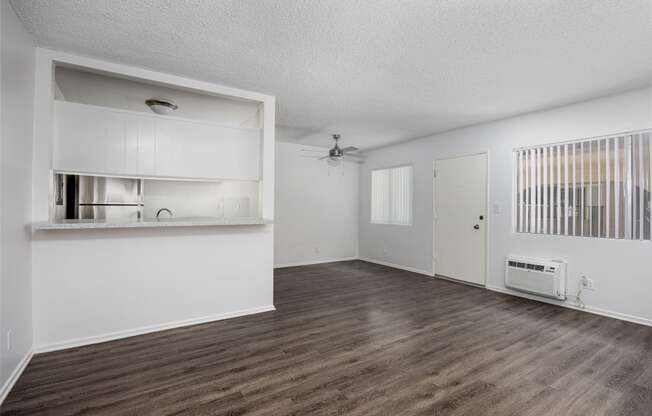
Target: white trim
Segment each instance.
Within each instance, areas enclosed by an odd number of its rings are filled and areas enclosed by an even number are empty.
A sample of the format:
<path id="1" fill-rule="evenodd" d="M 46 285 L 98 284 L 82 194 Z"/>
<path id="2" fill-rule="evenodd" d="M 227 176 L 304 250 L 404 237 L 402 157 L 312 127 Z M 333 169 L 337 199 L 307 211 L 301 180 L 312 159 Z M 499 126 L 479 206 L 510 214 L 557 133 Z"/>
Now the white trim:
<path id="1" fill-rule="evenodd" d="M 23 358 L 13 371 L 9 377 L 0 390 L 0 406 L 2 404 L 29 363 L 34 355 L 34 351 L 30 350 Z"/>
<path id="2" fill-rule="evenodd" d="M 286 263 L 278 265 L 274 265 L 274 269 L 290 267 L 305 266 L 321 264 L 336 262 L 349 261 L 357 260 L 360 259 L 356 256 L 351 257 L 337 258 L 332 259 L 320 260 L 312 260 L 296 262 Z"/>
<path id="3" fill-rule="evenodd" d="M 404 164 L 400 164 L 384 166 L 379 167 L 371 169 L 370 172 L 382 170 L 387 170 L 406 167 L 412 167 L 413 169 L 413 164 L 411 163 L 406 163 Z"/>
<path id="4" fill-rule="evenodd" d="M 486 288 L 489 290 L 506 294 L 538 301 L 555 305 L 567 308 L 586 312 L 611 318 L 617 319 L 630 322 L 647 326 L 652 326 L 652 319 L 631 315 L 589 306 L 582 308 L 571 303 L 547 298 L 520 292 L 497 286 L 491 286 L 487 285 Z"/>
<path id="5" fill-rule="evenodd" d="M 143 327 L 129 330 L 121 331 L 100 335 L 41 345 L 34 348 L 34 353 L 42 353 L 95 344 L 120 339 L 187 326 L 238 317 L 277 310 L 273 305 L 259 307 L 225 313 L 160 324 Z"/>
<path id="6" fill-rule="evenodd" d="M 486 288 L 486 284 L 479 284 L 462 280 L 457 279 L 435 274 L 434 276 L 436 280 L 437 279 L 444 280 L 449 282 L 461 284 L 473 287 L 480 288 Z"/>
<path id="7" fill-rule="evenodd" d="M 491 243 L 492 216 L 495 215 L 491 203 L 492 199 L 491 198 L 491 153 L 488 148 L 484 153 L 486 156 L 485 189 L 485 230 L 486 228 L 485 237 L 485 251 L 484 255 L 485 271 L 484 281 L 482 286 L 486 286 L 489 280 L 490 270 L 490 265 Z M 510 205 L 509 210 L 514 209 Z M 501 209 L 506 209 L 506 206 Z M 434 233 L 433 238 L 434 240 Z"/>
<path id="8" fill-rule="evenodd" d="M 407 266 L 400 265 L 392 263 L 365 257 L 360 257 L 359 260 L 377 264 L 394 268 L 408 271 L 428 276 L 430 277 L 434 277 L 433 273 L 430 271 L 420 269 Z"/>

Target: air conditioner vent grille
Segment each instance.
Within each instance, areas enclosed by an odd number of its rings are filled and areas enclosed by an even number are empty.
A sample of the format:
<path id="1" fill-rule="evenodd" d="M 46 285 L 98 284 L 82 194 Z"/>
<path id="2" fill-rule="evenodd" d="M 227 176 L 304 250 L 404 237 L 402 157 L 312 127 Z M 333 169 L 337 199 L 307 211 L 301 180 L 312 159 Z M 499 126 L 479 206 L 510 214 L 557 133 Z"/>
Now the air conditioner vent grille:
<path id="1" fill-rule="evenodd" d="M 524 268 L 526 269 L 540 271 L 544 271 L 545 268 L 544 265 L 519 262 L 513 261 L 509 261 L 508 263 L 510 267 Z"/>

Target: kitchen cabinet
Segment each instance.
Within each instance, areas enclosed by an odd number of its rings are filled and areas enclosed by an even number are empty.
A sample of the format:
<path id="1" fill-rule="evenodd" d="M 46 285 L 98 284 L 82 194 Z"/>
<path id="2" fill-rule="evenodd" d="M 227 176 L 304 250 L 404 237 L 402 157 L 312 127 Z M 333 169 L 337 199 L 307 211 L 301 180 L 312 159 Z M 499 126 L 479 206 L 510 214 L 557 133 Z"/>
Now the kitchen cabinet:
<path id="1" fill-rule="evenodd" d="M 123 169 L 128 175 L 131 172 L 136 175 L 140 175 L 147 176 L 156 174 L 156 138 L 155 133 L 156 129 L 155 120 L 151 118 L 144 117 L 140 117 L 133 115 L 127 115 L 125 124 L 124 157 L 124 165 Z"/>
<path id="2" fill-rule="evenodd" d="M 107 143 L 108 127 L 111 122 L 108 114 L 96 111 L 92 108 L 85 106 L 70 105 L 62 102 L 55 102 L 55 113 L 54 122 L 55 126 L 54 149 L 54 168 L 60 170 L 67 170 L 75 172 L 107 172 Z M 116 150 L 117 146 L 113 146 L 112 150 Z"/>
<path id="3" fill-rule="evenodd" d="M 85 173 L 97 173 L 115 175 L 152 176 L 176 178 L 196 178 L 260 180 L 260 168 L 261 129 L 225 126 L 214 123 L 147 114 L 55 100 L 54 169 L 59 171 Z"/>

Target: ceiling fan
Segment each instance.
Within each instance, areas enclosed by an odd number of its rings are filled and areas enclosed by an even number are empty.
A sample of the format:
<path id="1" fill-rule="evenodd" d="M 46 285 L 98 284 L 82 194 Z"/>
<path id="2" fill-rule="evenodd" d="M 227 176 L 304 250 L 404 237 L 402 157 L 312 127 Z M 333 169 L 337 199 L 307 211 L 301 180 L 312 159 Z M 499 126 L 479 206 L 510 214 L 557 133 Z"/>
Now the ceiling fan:
<path id="1" fill-rule="evenodd" d="M 339 146 L 338 142 L 341 137 L 341 134 L 331 134 L 335 142 L 334 146 L 328 150 L 328 154 L 320 157 L 316 157 L 317 160 L 327 160 L 332 165 L 337 165 L 342 161 L 354 163 L 363 163 L 364 156 L 358 153 L 358 148 L 354 146 L 349 146 L 342 148 Z M 322 150 L 310 149 L 301 149 L 305 152 L 322 152 Z M 315 158 L 315 155 L 308 155 L 304 157 L 310 157 Z"/>

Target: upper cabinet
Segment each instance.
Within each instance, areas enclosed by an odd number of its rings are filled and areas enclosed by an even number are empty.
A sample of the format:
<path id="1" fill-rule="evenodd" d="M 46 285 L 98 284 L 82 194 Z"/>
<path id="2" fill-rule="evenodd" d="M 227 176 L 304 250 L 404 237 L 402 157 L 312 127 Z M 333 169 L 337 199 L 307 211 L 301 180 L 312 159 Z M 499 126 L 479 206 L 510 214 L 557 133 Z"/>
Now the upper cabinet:
<path id="1" fill-rule="evenodd" d="M 154 176 L 176 178 L 200 178 L 254 180 L 260 180 L 261 148 L 262 132 L 260 128 L 230 126 L 212 122 L 157 115 L 56 100 L 54 108 L 54 169 L 59 171 L 139 176 Z"/>

